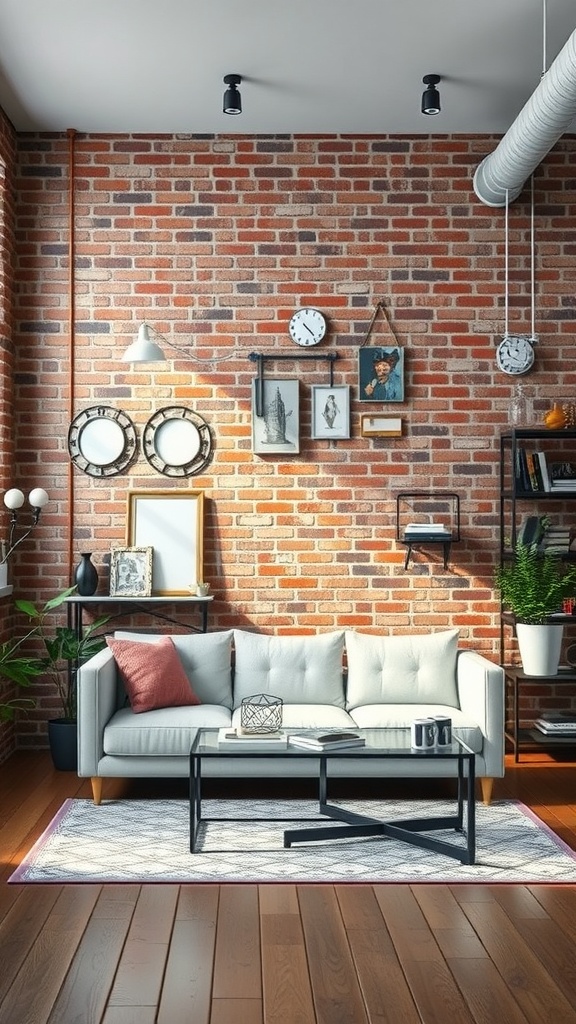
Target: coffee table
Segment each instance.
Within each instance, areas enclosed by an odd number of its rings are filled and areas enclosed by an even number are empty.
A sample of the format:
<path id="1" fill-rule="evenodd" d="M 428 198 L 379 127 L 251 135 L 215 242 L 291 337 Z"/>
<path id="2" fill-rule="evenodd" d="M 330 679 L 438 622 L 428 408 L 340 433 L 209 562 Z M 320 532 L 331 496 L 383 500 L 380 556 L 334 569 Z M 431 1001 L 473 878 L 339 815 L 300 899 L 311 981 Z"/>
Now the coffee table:
<path id="1" fill-rule="evenodd" d="M 190 753 L 190 852 L 196 852 L 198 831 L 201 822 L 224 820 L 216 818 L 202 818 L 202 760 L 216 757 L 233 760 L 239 757 L 310 760 L 310 773 L 318 776 L 319 813 L 324 817 L 312 821 L 324 821 L 328 818 L 343 823 L 337 826 L 289 828 L 284 831 L 284 847 L 290 847 L 295 843 L 381 835 L 449 856 L 465 864 L 473 864 L 475 860 L 475 755 L 465 742 L 455 736 L 450 745 L 426 750 L 416 750 L 411 747 L 410 729 L 353 729 L 365 738 L 365 746 L 319 752 L 289 745 L 280 749 L 264 750 L 218 746 L 218 729 L 198 729 Z M 355 759 L 455 761 L 457 769 L 457 790 L 453 815 L 408 818 L 394 821 L 382 820 L 354 812 L 328 802 L 329 763 L 334 757 L 340 760 Z M 465 845 L 427 834 L 439 830 L 452 830 L 465 837 Z M 292 730 L 301 734 L 307 730 Z M 232 764 L 230 774 L 235 775 Z"/>

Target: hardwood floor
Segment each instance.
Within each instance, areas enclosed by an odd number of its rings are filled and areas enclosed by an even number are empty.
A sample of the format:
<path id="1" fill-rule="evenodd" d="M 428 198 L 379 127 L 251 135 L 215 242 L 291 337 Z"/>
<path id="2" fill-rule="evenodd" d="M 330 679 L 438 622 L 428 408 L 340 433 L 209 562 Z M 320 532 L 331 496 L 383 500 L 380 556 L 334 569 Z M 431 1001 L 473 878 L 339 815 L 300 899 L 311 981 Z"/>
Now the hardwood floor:
<path id="1" fill-rule="evenodd" d="M 7 886 L 6 879 L 67 797 L 90 797 L 87 783 L 52 769 L 46 753 L 19 752 L 0 768 L 0 1024 L 316 1024 L 561 1024 L 576 1024 L 576 886 L 456 885 L 127 885 Z M 495 798 L 512 797 L 524 801 L 576 850 L 576 763 L 527 762 L 508 766 L 506 778 L 496 783 Z M 106 796 L 150 796 L 169 783 L 107 782 Z"/>

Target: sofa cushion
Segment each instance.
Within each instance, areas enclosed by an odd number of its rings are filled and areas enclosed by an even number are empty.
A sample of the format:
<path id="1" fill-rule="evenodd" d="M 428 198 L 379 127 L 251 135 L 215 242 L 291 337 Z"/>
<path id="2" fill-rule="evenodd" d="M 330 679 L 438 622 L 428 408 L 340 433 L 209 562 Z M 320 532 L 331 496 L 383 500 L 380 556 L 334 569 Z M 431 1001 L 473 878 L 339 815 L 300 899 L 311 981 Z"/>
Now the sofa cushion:
<path id="1" fill-rule="evenodd" d="M 103 741 L 103 750 L 106 755 L 134 757 L 188 757 L 196 728 L 221 728 L 231 726 L 230 711 L 221 707 L 203 704 L 194 706 L 176 707 L 155 710 L 135 715 L 130 708 L 124 708 L 116 712 L 104 728 Z"/>
<path id="2" fill-rule="evenodd" d="M 439 704 L 459 707 L 456 680 L 456 662 L 459 630 L 451 630 L 428 634 L 399 636 L 379 636 L 362 634 L 347 630 L 346 635 L 346 646 L 348 669 L 346 708 L 351 709 L 361 705 L 390 704 Z"/>
<path id="3" fill-rule="evenodd" d="M 192 688 L 202 704 L 219 704 L 226 708 L 232 708 L 232 679 L 231 660 L 232 630 L 211 633 L 175 634 L 170 635 Z M 157 634 L 142 634 L 132 631 L 116 631 L 115 638 L 127 639 L 156 644 L 161 635 Z"/>
<path id="4" fill-rule="evenodd" d="M 201 703 L 190 684 L 172 640 L 168 636 L 159 638 L 154 645 L 108 637 L 107 641 L 119 669 L 133 712 L 137 714 L 159 708 L 192 705 Z"/>
<path id="5" fill-rule="evenodd" d="M 235 629 L 234 634 L 235 651 L 234 706 L 238 708 L 242 699 L 258 693 L 265 693 L 281 697 L 284 702 L 295 704 L 328 704 L 344 708 L 344 690 L 342 664 L 344 633 L 340 631 L 326 634 L 303 636 L 270 636 Z"/>

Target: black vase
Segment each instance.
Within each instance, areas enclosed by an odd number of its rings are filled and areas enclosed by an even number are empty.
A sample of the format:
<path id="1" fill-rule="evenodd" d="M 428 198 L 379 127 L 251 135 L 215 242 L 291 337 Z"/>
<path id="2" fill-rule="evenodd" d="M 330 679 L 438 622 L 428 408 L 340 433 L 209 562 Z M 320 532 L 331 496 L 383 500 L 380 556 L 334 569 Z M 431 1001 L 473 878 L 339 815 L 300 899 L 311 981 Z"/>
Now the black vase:
<path id="1" fill-rule="evenodd" d="M 91 560 L 91 552 L 86 553 L 81 553 L 81 560 L 75 570 L 74 578 L 79 596 L 90 596 L 96 593 L 98 582 L 98 574 L 96 568 Z"/>

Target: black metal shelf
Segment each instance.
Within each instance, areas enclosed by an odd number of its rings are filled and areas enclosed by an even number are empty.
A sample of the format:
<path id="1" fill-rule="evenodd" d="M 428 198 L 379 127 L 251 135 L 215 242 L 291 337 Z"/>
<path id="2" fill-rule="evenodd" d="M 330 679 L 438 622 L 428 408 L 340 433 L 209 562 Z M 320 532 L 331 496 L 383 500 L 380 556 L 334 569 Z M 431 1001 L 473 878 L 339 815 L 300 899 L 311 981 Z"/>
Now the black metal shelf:
<path id="1" fill-rule="evenodd" d="M 410 491 L 397 494 L 396 499 L 396 541 L 406 547 L 404 569 L 407 569 L 414 548 L 442 547 L 443 551 L 443 566 L 447 569 L 452 544 L 460 542 L 460 499 L 458 494 L 453 492 Z M 402 503 L 409 505 L 411 501 L 418 505 L 422 504 L 423 508 L 415 513 L 412 509 L 412 514 L 429 515 L 438 514 L 448 517 L 450 527 L 445 536 L 439 537 L 431 527 L 429 536 L 424 535 L 420 536 L 409 535 L 406 527 L 402 525 Z"/>

